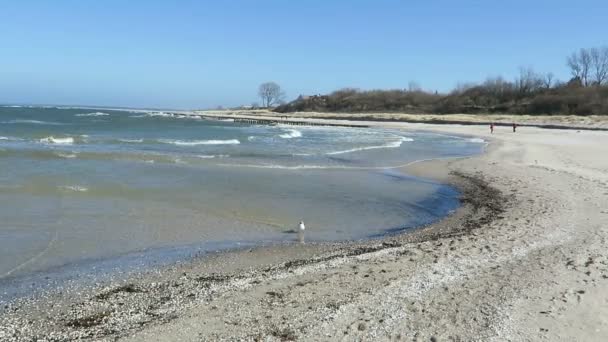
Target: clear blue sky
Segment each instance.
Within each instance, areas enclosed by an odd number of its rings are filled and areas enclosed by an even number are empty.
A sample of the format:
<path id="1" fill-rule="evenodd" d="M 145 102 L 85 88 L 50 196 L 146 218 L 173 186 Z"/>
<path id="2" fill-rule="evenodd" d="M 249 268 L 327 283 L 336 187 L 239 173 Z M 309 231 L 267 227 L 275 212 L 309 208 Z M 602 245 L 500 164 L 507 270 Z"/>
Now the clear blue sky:
<path id="1" fill-rule="evenodd" d="M 532 66 L 539 72 L 553 71 L 559 79 L 566 79 L 565 57 L 575 49 L 608 44 L 608 0 L 501 1 L 399 1 L 315 0 L 305 1 L 253 0 L 249 1 L 59 0 L 50 1 L 0 0 L 0 103 L 82 104 L 143 107 L 194 108 L 248 104 L 256 101 L 257 86 L 263 81 L 274 80 L 283 87 L 289 100 L 302 94 L 325 93 L 342 87 L 375 88 L 405 88 L 410 80 L 417 81 L 424 89 L 446 91 L 461 81 L 480 81 L 489 76 L 503 75 L 511 80 L 520 66 Z"/>

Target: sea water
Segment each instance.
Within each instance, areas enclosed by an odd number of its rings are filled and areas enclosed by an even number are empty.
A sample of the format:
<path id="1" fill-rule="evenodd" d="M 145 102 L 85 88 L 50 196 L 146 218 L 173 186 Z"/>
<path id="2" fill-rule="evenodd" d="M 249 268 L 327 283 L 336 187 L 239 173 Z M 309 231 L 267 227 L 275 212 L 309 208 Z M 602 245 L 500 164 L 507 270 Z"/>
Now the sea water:
<path id="1" fill-rule="evenodd" d="M 458 206 L 458 192 L 449 186 L 403 174 L 398 167 L 418 160 L 467 156 L 481 152 L 483 141 L 462 137 L 410 131 L 369 128 L 262 126 L 179 116 L 165 112 L 106 110 L 76 108 L 0 106 L 0 280 L 72 265 L 87 260 L 104 260 L 132 255 L 145 258 L 143 251 L 184 246 L 212 248 L 294 241 L 297 223 L 305 221 L 307 241 L 337 241 L 369 238 L 430 223 L 448 214 Z"/>

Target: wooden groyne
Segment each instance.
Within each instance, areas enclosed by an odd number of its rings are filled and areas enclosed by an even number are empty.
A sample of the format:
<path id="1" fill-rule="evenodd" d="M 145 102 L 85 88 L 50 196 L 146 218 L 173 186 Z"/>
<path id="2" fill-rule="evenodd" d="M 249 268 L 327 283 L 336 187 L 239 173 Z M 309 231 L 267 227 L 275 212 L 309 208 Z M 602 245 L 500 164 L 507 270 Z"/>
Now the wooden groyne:
<path id="1" fill-rule="evenodd" d="M 258 125 L 279 125 L 306 126 L 333 126 L 340 127 L 363 128 L 369 127 L 370 125 L 349 123 L 342 123 L 324 122 L 303 120 L 291 119 L 286 117 L 276 118 L 258 118 L 238 116 L 220 116 L 212 115 L 196 114 L 187 116 L 197 116 L 203 119 L 218 120 L 231 120 L 236 123 L 240 123 Z"/>

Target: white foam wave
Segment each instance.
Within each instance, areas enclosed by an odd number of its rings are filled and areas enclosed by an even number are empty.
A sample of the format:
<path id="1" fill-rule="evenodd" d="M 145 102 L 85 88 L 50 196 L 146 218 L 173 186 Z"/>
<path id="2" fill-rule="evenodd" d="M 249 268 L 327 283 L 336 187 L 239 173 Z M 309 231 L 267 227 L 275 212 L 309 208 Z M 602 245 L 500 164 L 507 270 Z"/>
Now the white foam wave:
<path id="1" fill-rule="evenodd" d="M 302 133 L 300 131 L 293 129 L 289 129 L 288 132 L 279 135 L 279 137 L 286 139 L 290 139 L 295 138 L 302 137 Z"/>
<path id="2" fill-rule="evenodd" d="M 154 117 L 171 117 L 175 116 L 171 113 L 159 112 L 149 112 L 145 113 L 145 116 Z"/>
<path id="3" fill-rule="evenodd" d="M 485 143 L 486 141 L 480 138 L 472 138 L 467 140 L 470 142 L 475 143 Z"/>
<path id="4" fill-rule="evenodd" d="M 35 120 L 20 119 L 16 119 L 14 120 L 10 120 L 1 122 L 4 124 L 28 124 L 47 125 L 62 125 L 62 123 L 45 121 Z"/>
<path id="5" fill-rule="evenodd" d="M 119 141 L 127 143 L 142 143 L 143 141 L 143 139 L 118 139 Z"/>
<path id="6" fill-rule="evenodd" d="M 296 165 L 292 166 L 273 164 L 217 164 L 222 166 L 237 167 L 255 168 L 274 169 L 298 170 L 307 169 L 348 169 L 348 167 L 325 166 L 321 165 Z"/>
<path id="7" fill-rule="evenodd" d="M 379 149 L 392 148 L 397 148 L 401 146 L 403 142 L 410 142 L 414 141 L 414 139 L 405 137 L 399 137 L 401 138 L 397 141 L 386 143 L 388 144 L 380 145 L 368 146 L 350 149 L 346 150 L 330 152 L 326 153 L 326 155 L 333 155 L 349 153 L 367 150 Z"/>
<path id="8" fill-rule="evenodd" d="M 81 117 L 92 117 L 105 116 L 109 116 L 110 114 L 102 112 L 94 112 L 90 113 L 83 113 L 77 114 L 74 116 Z"/>
<path id="9" fill-rule="evenodd" d="M 60 138 L 56 138 L 52 136 L 50 136 L 39 140 L 42 143 L 50 144 L 65 145 L 71 145 L 74 143 L 74 139 L 72 137 Z"/>
<path id="10" fill-rule="evenodd" d="M 158 141 L 162 143 L 177 145 L 180 146 L 187 146 L 208 145 L 229 145 L 240 144 L 240 141 L 236 139 L 222 140 L 174 140 L 162 139 Z"/>
<path id="11" fill-rule="evenodd" d="M 205 159 L 223 158 L 225 158 L 229 157 L 229 155 L 225 155 L 221 154 L 223 155 L 197 155 L 198 158 Z"/>
<path id="12" fill-rule="evenodd" d="M 142 114 L 132 115 L 131 115 L 128 117 L 135 118 L 154 117 L 174 117 L 174 115 L 170 113 L 160 112 L 146 112 Z M 136 113 L 142 113 L 140 112 L 133 112 Z"/>
<path id="13" fill-rule="evenodd" d="M 77 192 L 85 192 L 89 190 L 88 188 L 82 186 L 74 185 L 67 185 L 67 186 L 60 187 L 65 190 Z"/>
<path id="14" fill-rule="evenodd" d="M 0 136 L 0 141 L 22 141 L 25 139 L 16 137 L 9 136 Z"/>
<path id="15" fill-rule="evenodd" d="M 69 153 L 57 152 L 55 154 L 61 158 L 72 159 L 77 157 L 77 154 L 73 153 Z"/>

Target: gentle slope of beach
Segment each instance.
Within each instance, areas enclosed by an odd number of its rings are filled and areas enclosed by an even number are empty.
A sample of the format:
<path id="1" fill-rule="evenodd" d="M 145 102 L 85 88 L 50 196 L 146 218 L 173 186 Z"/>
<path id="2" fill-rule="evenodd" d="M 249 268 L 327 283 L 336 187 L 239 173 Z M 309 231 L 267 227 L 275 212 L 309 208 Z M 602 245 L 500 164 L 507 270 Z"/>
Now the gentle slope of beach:
<path id="1" fill-rule="evenodd" d="M 449 134 L 471 134 L 492 141 L 485 154 L 473 158 L 419 163 L 407 167 L 408 172 L 450 182 L 463 190 L 463 207 L 447 219 L 413 233 L 362 243 L 267 247 L 220 254 L 128 279 L 120 284 L 45 297 L 39 301 L 18 303 L 6 308 L 0 316 L 0 337 L 10 340 L 12 336 L 111 339 L 120 337 L 130 341 L 207 340 L 230 339 L 261 340 L 430 340 L 503 340 L 602 341 L 608 333 L 608 225 L 608 134 L 600 132 L 522 128 L 515 134 L 501 127 L 491 137 L 486 126 L 433 125 L 392 123 L 384 126 L 431 130 Z"/>
<path id="2" fill-rule="evenodd" d="M 211 339 L 225 336 L 286 335 L 304 340 L 367 339 L 387 338 L 427 340 L 432 337 L 442 340 L 456 339 L 503 340 L 602 341 L 608 333 L 608 254 L 606 247 L 608 212 L 608 161 L 605 157 L 608 135 L 600 133 L 524 129 L 516 134 L 500 131 L 492 137 L 495 141 L 488 153 L 480 157 L 447 163 L 449 170 L 480 176 L 506 196 L 505 211 L 469 234 L 388 248 L 354 257 L 345 257 L 295 271 L 284 278 L 273 280 L 224 296 L 215 303 L 197 308 L 178 320 L 135 335 L 130 340 L 166 339 L 172 336 L 194 341 L 196 335 Z M 485 127 L 426 127 L 447 132 L 486 135 Z M 418 164 L 412 172 L 423 173 L 440 165 Z"/>

